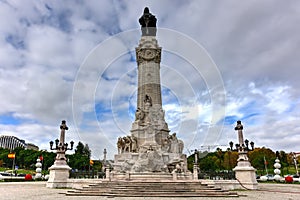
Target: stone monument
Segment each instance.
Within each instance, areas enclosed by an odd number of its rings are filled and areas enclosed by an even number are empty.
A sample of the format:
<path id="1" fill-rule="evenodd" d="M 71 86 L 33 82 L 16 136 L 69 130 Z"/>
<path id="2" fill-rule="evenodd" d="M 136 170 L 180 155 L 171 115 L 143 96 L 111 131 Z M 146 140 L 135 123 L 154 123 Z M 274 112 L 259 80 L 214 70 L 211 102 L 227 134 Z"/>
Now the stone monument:
<path id="1" fill-rule="evenodd" d="M 72 148 L 68 148 L 68 143 L 65 143 L 65 131 L 69 129 L 68 128 L 65 120 L 63 120 L 60 126 L 61 131 L 60 136 L 60 140 L 56 139 L 55 142 L 56 147 L 54 149 L 53 146 L 53 141 L 50 142 L 50 149 L 53 150 L 57 150 L 57 156 L 56 156 L 54 164 L 49 168 L 50 172 L 49 178 L 47 182 L 46 187 L 53 188 L 63 188 L 67 187 L 68 184 L 69 172 L 71 169 L 68 165 L 66 161 L 65 152 L 68 150 L 72 150 L 73 148 L 74 143 L 72 140 L 70 143 Z"/>
<path id="2" fill-rule="evenodd" d="M 186 155 L 182 153 L 184 145 L 183 141 L 178 138 L 176 133 L 171 133 L 165 120 L 165 113 L 162 107 L 162 103 L 160 77 L 160 65 L 162 48 L 158 44 L 156 37 L 156 17 L 150 13 L 148 8 L 146 7 L 143 14 L 139 20 L 141 27 L 142 35 L 137 48 L 136 46 L 136 57 L 138 68 L 137 108 L 135 114 L 135 121 L 132 123 L 131 134 L 123 137 L 119 137 L 117 143 L 118 153 L 114 158 L 114 167 L 110 178 L 120 178 L 124 177 L 129 178 L 129 173 L 131 179 L 147 174 L 153 176 L 158 173 L 158 178 L 169 177 L 184 179 L 192 179 L 192 175 L 187 169 L 187 162 Z M 122 177 L 122 174 L 128 174 Z"/>
<path id="3" fill-rule="evenodd" d="M 243 138 L 243 126 L 241 123 L 241 121 L 237 121 L 237 126 L 236 124 L 235 130 L 238 131 L 238 138 L 239 142 L 238 149 L 238 159 L 237 166 L 232 170 L 236 172 L 235 173 L 236 178 L 245 188 L 255 190 L 253 189 L 257 189 L 257 185 L 258 185 L 256 178 L 256 169 L 252 167 L 247 155 L 247 150 L 246 150 Z"/>

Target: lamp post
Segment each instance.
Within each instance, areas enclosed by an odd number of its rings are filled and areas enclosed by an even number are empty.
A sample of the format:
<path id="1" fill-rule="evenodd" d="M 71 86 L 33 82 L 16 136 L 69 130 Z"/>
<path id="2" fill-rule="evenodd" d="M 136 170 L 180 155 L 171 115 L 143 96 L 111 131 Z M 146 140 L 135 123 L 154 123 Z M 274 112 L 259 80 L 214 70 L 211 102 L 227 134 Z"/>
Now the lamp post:
<path id="1" fill-rule="evenodd" d="M 195 159 L 193 167 L 193 179 L 196 180 L 198 179 L 198 157 L 199 157 L 198 153 L 199 153 L 197 149 L 195 149 L 194 152 Z"/>
<path id="2" fill-rule="evenodd" d="M 104 173 L 106 166 L 106 159 L 107 151 L 105 147 L 103 152 L 104 156 L 102 166 L 102 170 Z"/>
<path id="3" fill-rule="evenodd" d="M 253 151 L 254 149 L 254 144 L 256 144 L 252 141 L 249 143 L 249 141 L 247 138 L 244 142 L 245 142 L 245 146 L 243 143 L 242 147 L 240 144 L 235 144 L 231 141 L 229 142 L 230 150 L 233 151 L 238 151 L 236 152 L 242 151 L 242 150 L 247 152 L 249 151 Z M 249 148 L 249 144 L 250 144 L 251 149 Z M 235 146 L 235 149 L 233 149 L 233 146 Z"/>
<path id="4" fill-rule="evenodd" d="M 68 143 L 65 143 L 65 131 L 69 129 L 68 128 L 65 120 L 63 120 L 60 126 L 60 131 L 61 129 L 60 135 L 60 139 L 56 139 L 55 142 L 55 147 L 53 147 L 54 143 L 53 140 L 49 142 L 51 151 L 52 150 L 56 150 L 56 156 L 54 164 L 49 168 L 50 172 L 49 178 L 47 183 L 47 187 L 54 188 L 60 188 L 67 187 L 67 180 L 69 177 L 69 172 L 71 169 L 67 164 L 67 160 L 65 156 L 65 152 L 68 150 L 72 150 L 73 148 L 74 143 L 72 140 L 70 143 L 70 148 L 68 148 Z"/>
<path id="5" fill-rule="evenodd" d="M 257 189 L 257 187 L 258 183 L 257 183 L 255 171 L 257 171 L 251 165 L 248 158 L 247 153 L 250 149 L 249 148 L 249 140 L 246 139 L 244 142 L 243 135 L 243 126 L 240 120 L 238 120 L 237 123 L 236 127 L 234 129 L 239 132 L 238 133 L 238 139 L 239 143 L 237 144 L 236 145 L 236 151 L 238 152 L 238 156 L 237 165 L 233 170 L 235 172 L 235 176 L 238 181 L 245 187 L 248 189 Z M 250 142 L 250 144 L 252 148 L 252 151 L 254 148 L 254 142 Z M 233 146 L 233 142 L 228 143 L 231 147 Z"/>
<path id="6" fill-rule="evenodd" d="M 293 154 L 293 159 L 296 171 L 296 175 L 299 176 L 299 173 L 297 165 L 297 161 L 295 153 L 293 151 L 292 156 Z"/>
<path id="7" fill-rule="evenodd" d="M 73 150 L 74 143 L 72 140 L 70 143 L 71 148 L 68 148 L 68 143 L 65 143 L 65 130 L 68 130 L 68 128 L 65 120 L 62 120 L 62 122 L 60 126 L 61 132 L 60 136 L 60 140 L 58 139 L 55 140 L 55 146 L 53 149 L 54 142 L 52 141 L 49 142 L 51 151 L 52 150 L 56 150 L 57 152 L 56 160 L 65 160 L 66 162 L 65 152 L 68 150 Z"/>
<path id="8" fill-rule="evenodd" d="M 231 141 L 229 142 L 230 150 L 233 151 L 233 144 L 235 144 Z"/>

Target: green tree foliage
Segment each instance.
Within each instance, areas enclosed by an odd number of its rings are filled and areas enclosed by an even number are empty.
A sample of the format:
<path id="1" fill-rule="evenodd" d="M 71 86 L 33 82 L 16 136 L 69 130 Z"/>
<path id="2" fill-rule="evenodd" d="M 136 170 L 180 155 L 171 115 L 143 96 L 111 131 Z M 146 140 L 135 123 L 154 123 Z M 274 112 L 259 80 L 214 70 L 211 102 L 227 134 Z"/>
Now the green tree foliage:
<path id="1" fill-rule="evenodd" d="M 11 159 L 10 159 L 7 157 L 10 152 L 8 149 L 0 148 L 0 159 L 2 162 L 2 166 L 5 167 L 11 166 L 10 162 L 11 163 L 12 163 Z"/>
<path id="2" fill-rule="evenodd" d="M 236 151 L 229 151 L 231 150 L 224 152 L 224 156 L 223 165 L 224 169 L 228 170 L 232 170 L 237 164 L 238 154 Z"/>
<path id="3" fill-rule="evenodd" d="M 94 170 L 101 171 L 102 169 L 102 164 L 99 160 L 94 160 L 93 162 L 95 163 L 90 167 Z"/>
<path id="4" fill-rule="evenodd" d="M 23 169 L 30 169 L 34 170 L 36 168 L 35 165 L 37 161 L 35 160 L 41 156 L 43 156 L 43 160 L 42 162 L 44 171 L 45 170 L 47 170 L 54 162 L 55 157 L 55 153 L 51 152 L 43 151 L 38 151 L 30 149 L 26 149 L 20 147 L 16 148 L 15 148 L 13 152 L 15 153 L 15 165 Z M 2 166 L 5 167 L 11 168 L 13 163 L 13 160 L 8 158 L 7 156 L 10 152 L 10 150 L 6 149 L 0 148 L 0 160 L 2 160 Z"/>
<path id="5" fill-rule="evenodd" d="M 88 145 L 86 143 L 85 146 L 82 142 L 78 142 L 78 144 L 75 149 L 75 153 L 71 155 L 68 155 L 69 162 L 69 166 L 74 169 L 81 170 L 88 170 L 90 164 L 89 163 L 91 155 L 91 152 Z"/>
<path id="6" fill-rule="evenodd" d="M 273 168 L 273 165 L 276 158 L 275 152 L 268 148 L 263 147 L 261 148 L 256 148 L 248 153 L 249 159 L 253 167 L 259 170 L 265 168 L 265 163 L 267 167 L 268 168 Z M 266 164 L 265 162 L 266 160 Z"/>
<path id="7" fill-rule="evenodd" d="M 35 165 L 38 158 L 43 158 L 42 163 L 42 170 L 48 170 L 48 168 L 52 166 L 55 160 L 56 154 L 55 152 L 39 151 L 28 149 L 18 147 L 14 149 L 15 157 L 15 165 L 22 169 L 35 170 Z M 68 163 L 73 169 L 86 170 L 89 168 L 89 163 L 91 152 L 88 145 L 84 145 L 83 143 L 79 142 L 75 150 L 75 153 L 70 155 L 65 155 L 68 159 L 69 163 Z M 9 159 L 8 156 L 11 150 L 0 148 L 0 167 L 4 167 L 11 168 L 13 164 L 13 159 Z M 96 163 L 95 167 L 99 168 L 100 163 Z"/>
<path id="8" fill-rule="evenodd" d="M 237 165 L 238 153 L 237 151 L 231 151 L 230 148 L 223 152 L 219 147 L 215 152 L 206 153 L 200 152 L 199 166 L 201 170 L 207 171 L 212 170 L 212 171 L 227 170 L 231 170 Z M 251 162 L 252 166 L 263 173 L 265 169 L 265 165 L 264 158 L 266 161 L 267 167 L 271 173 L 271 169 L 274 169 L 273 165 L 275 161 L 276 157 L 275 152 L 268 148 L 263 147 L 261 148 L 256 148 L 252 151 L 248 152 L 249 161 Z M 284 151 L 280 151 L 278 154 L 282 168 L 287 167 L 285 168 L 290 168 L 294 166 L 293 155 L 285 153 Z M 188 168 L 191 172 L 193 168 L 194 158 L 194 153 L 188 157 Z M 300 156 L 297 161 L 299 166 Z"/>
<path id="9" fill-rule="evenodd" d="M 47 152 L 43 151 L 42 153 L 41 151 L 41 156 L 43 157 L 42 164 L 43 164 L 42 169 L 44 170 L 48 170 L 48 168 L 52 166 L 54 163 L 56 157 L 56 153 L 52 152 Z"/>
<path id="10" fill-rule="evenodd" d="M 215 171 L 219 169 L 219 160 L 215 153 L 211 153 L 207 155 L 207 156 L 200 160 L 200 169 L 206 171 L 212 170 Z"/>
<path id="11" fill-rule="evenodd" d="M 217 156 L 216 157 L 216 153 L 207 153 L 204 157 L 204 153 L 203 155 L 201 151 L 200 153 L 200 159 L 198 160 L 200 169 L 205 171 L 212 170 L 216 170 L 218 169 L 218 165 L 220 162 Z M 193 154 L 189 156 L 187 160 L 188 164 L 188 169 L 191 171 L 193 171 L 193 165 L 195 157 L 195 155 Z"/>

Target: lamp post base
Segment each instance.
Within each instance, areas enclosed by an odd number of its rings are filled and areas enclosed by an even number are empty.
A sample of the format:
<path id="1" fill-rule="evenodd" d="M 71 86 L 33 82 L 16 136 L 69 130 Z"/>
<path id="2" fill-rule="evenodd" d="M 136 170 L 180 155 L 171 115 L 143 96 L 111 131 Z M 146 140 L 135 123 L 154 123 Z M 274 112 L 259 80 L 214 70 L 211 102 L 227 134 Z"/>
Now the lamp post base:
<path id="1" fill-rule="evenodd" d="M 238 161 L 238 162 L 237 166 L 232 170 L 235 171 L 235 177 L 244 188 L 252 190 L 256 190 L 258 185 L 256 178 L 256 169 L 252 167 L 249 161 L 245 160 L 246 161 Z"/>
<path id="2" fill-rule="evenodd" d="M 56 160 L 54 164 L 49 168 L 50 172 L 50 175 L 46 185 L 46 187 L 51 188 L 64 188 L 68 187 L 68 184 L 69 172 L 71 169 L 67 164 L 65 160 Z"/>

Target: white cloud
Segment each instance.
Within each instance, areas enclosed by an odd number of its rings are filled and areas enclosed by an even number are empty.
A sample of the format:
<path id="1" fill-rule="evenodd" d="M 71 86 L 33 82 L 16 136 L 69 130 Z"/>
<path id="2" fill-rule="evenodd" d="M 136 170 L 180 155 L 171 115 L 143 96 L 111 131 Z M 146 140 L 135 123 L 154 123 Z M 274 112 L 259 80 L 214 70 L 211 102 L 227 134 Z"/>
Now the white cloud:
<path id="1" fill-rule="evenodd" d="M 157 39 L 163 50 L 161 69 L 161 79 L 164 92 L 163 100 L 166 117 L 172 132 L 177 132 L 179 137 L 183 138 L 190 149 L 198 148 L 205 142 L 224 144 L 236 139 L 236 134 L 233 129 L 235 119 L 242 119 L 247 137 L 260 145 L 288 151 L 298 151 L 296 144 L 299 140 L 299 124 L 297 120 L 300 114 L 299 97 L 299 31 L 299 3 L 261 1 L 239 2 L 228 0 L 217 4 L 211 1 L 151 1 L 136 1 L 127 2 L 113 1 L 89 1 L 85 2 L 35 1 L 13 1 L 0 3 L 0 34 L 0 92 L 3 96 L 0 102 L 0 116 L 9 114 L 21 120 L 21 124 L 14 125 L 0 124 L 0 132 L 15 135 L 29 142 L 36 143 L 42 148 L 48 148 L 48 142 L 58 137 L 59 131 L 57 127 L 62 119 L 66 119 L 71 129 L 67 139 L 84 140 L 92 149 L 96 159 L 102 154 L 104 147 L 108 148 L 110 159 L 116 151 L 115 145 L 116 139 L 119 135 L 129 134 L 132 118 L 130 111 L 135 103 L 136 63 L 131 59 L 140 36 L 138 31 L 116 36 L 116 33 L 140 28 L 138 22 L 145 6 L 158 18 L 157 27 L 173 29 L 172 38 L 168 29 L 159 29 Z M 112 112 L 103 113 L 101 118 L 96 118 L 95 103 L 99 103 Z M 222 108 L 226 105 L 225 126 L 220 125 L 224 117 Z M 197 42 L 205 48 L 200 51 L 201 46 L 192 46 Z M 208 54 L 217 65 L 211 65 Z M 217 131 L 210 136 L 209 129 Z M 102 74 L 107 77 L 101 79 Z"/>

